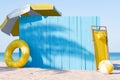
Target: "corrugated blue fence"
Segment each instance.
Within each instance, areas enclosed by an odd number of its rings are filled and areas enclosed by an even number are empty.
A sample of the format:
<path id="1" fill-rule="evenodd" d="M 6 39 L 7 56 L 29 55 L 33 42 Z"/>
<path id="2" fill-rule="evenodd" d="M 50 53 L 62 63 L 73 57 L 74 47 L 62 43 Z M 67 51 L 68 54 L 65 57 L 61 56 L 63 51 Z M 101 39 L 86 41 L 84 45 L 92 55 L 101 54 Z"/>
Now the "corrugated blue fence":
<path id="1" fill-rule="evenodd" d="M 99 17 L 93 16 L 83 16 L 85 17 L 77 16 L 70 16 L 50 17 L 32 16 L 22 16 L 20 19 L 20 39 L 21 39 L 25 40 L 28 44 L 30 48 L 30 53 L 31 57 L 26 65 L 28 67 L 33 67 L 50 68 L 54 69 L 73 70 L 95 70 L 94 50 L 93 47 L 92 36 L 91 25 L 98 25 L 100 24 Z"/>

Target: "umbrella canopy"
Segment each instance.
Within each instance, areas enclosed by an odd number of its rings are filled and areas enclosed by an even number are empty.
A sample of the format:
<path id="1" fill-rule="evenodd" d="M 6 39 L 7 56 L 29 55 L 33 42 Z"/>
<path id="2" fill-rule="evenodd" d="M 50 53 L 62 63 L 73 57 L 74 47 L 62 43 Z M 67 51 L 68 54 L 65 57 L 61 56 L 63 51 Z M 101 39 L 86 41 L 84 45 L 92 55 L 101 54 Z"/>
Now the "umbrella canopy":
<path id="1" fill-rule="evenodd" d="M 38 15 L 43 16 L 60 16 L 61 15 L 55 8 L 52 4 L 33 4 L 31 5 L 26 5 L 25 7 L 18 9 L 15 10 L 9 14 L 7 16 L 3 23 L 0 25 L 0 29 L 7 34 L 10 35 L 10 33 L 14 36 L 18 36 L 19 34 L 19 17 L 22 16 L 34 16 Z"/>

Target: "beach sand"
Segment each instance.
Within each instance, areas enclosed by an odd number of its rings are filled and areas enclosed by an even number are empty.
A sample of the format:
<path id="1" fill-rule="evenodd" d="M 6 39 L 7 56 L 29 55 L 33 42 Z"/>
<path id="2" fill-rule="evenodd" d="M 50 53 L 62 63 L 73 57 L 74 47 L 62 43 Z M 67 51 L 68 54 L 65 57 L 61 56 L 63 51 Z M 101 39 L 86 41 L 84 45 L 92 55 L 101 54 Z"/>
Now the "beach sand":
<path id="1" fill-rule="evenodd" d="M 114 63 L 115 69 L 112 73 L 113 74 L 104 74 L 97 71 L 90 71 L 86 70 L 88 71 L 82 70 L 64 70 L 66 71 L 62 70 L 51 70 L 47 69 L 35 68 L 10 68 L 6 67 L 5 63 L 1 62 L 0 63 L 0 80 L 120 80 L 120 60 L 116 61 L 112 61 L 113 65 Z"/>

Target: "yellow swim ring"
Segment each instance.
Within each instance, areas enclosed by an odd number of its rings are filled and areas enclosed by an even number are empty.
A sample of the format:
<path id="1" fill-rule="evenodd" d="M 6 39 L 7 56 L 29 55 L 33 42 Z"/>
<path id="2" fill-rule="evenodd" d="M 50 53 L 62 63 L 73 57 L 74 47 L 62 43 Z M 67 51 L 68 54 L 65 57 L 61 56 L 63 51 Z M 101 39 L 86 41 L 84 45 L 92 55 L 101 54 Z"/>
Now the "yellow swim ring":
<path id="1" fill-rule="evenodd" d="M 29 47 L 25 41 L 21 40 L 15 40 L 9 44 L 6 50 L 4 55 L 5 63 L 6 63 L 8 67 L 17 68 L 23 67 L 27 62 L 29 57 L 30 53 Z M 13 52 L 16 48 L 22 49 L 21 50 L 21 57 L 17 60 L 13 60 L 12 56 Z"/>

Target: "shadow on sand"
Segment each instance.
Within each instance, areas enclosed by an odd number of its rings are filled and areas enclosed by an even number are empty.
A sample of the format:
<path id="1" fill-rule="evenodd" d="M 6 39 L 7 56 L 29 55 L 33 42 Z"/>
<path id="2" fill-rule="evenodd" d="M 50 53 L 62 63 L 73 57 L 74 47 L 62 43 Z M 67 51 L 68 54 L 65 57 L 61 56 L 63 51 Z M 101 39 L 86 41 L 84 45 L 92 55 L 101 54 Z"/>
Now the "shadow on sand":
<path id="1" fill-rule="evenodd" d="M 0 67 L 0 72 L 12 71 L 17 70 L 16 68 L 12 68 L 4 67 Z"/>

